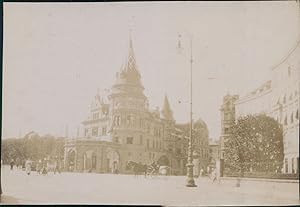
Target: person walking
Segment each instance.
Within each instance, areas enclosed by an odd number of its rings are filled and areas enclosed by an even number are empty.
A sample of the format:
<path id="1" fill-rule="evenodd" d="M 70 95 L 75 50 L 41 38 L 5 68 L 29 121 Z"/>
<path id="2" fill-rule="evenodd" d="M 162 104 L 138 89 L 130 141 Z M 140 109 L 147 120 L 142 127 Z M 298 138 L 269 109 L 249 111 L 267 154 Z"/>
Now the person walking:
<path id="1" fill-rule="evenodd" d="M 216 169 L 217 168 L 214 168 L 211 174 L 212 183 L 213 183 L 217 180 Z"/>
<path id="2" fill-rule="evenodd" d="M 31 169 L 32 161 L 29 159 L 28 159 L 25 164 L 26 172 L 29 176 L 31 172 Z"/>
<path id="3" fill-rule="evenodd" d="M 36 168 L 37 174 L 41 174 L 42 168 L 42 162 L 40 159 L 38 163 L 37 162 L 37 167 Z"/>
<path id="4" fill-rule="evenodd" d="M 200 170 L 200 176 L 198 177 L 202 177 L 204 169 L 203 171 L 202 167 Z"/>
<path id="5" fill-rule="evenodd" d="M 15 163 L 14 164 L 14 159 L 12 159 L 10 163 L 10 170 L 13 170 L 14 165 Z"/>

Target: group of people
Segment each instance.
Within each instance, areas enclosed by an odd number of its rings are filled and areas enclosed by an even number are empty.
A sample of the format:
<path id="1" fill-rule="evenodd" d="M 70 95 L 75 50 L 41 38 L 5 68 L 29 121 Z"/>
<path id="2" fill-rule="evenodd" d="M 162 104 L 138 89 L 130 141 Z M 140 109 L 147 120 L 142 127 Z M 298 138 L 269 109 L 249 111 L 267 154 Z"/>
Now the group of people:
<path id="1" fill-rule="evenodd" d="M 52 171 L 55 173 L 53 174 L 60 173 L 61 173 L 62 166 L 60 165 L 62 164 L 60 160 L 58 158 L 52 159 L 46 159 L 45 157 L 45 159 L 37 161 L 33 161 L 30 159 L 25 160 L 21 162 L 19 161 L 15 161 L 13 158 L 10 162 L 10 170 L 13 170 L 15 165 L 18 170 L 21 166 L 21 169 L 25 170 L 26 174 L 29 175 L 31 174 L 31 171 L 35 171 L 38 173 L 36 174 L 41 174 L 45 175 L 49 173 L 48 172 Z"/>
<path id="2" fill-rule="evenodd" d="M 207 167 L 209 168 L 207 168 L 207 173 L 208 177 L 212 180 L 212 183 L 216 182 L 216 181 L 220 182 L 220 174 L 216 167 L 212 168 Z M 204 170 L 201 168 L 200 170 L 199 177 L 202 177 L 204 173 Z"/>

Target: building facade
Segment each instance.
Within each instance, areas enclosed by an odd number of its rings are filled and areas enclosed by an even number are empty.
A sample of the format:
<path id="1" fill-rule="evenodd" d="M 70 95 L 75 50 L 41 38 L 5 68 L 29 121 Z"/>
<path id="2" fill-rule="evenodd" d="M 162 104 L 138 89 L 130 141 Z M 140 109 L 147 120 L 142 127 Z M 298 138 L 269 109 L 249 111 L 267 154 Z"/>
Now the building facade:
<path id="1" fill-rule="evenodd" d="M 215 167 L 216 167 L 217 163 L 218 159 L 219 161 L 220 155 L 220 151 L 219 142 L 215 140 L 209 139 L 209 166 L 207 166 L 211 169 Z M 209 171 L 211 171 L 210 169 Z"/>
<path id="2" fill-rule="evenodd" d="M 65 168 L 70 171 L 110 173 L 114 172 L 125 173 L 131 173 L 126 164 L 130 161 L 145 164 L 150 164 L 155 161 L 171 168 L 171 173 L 177 175 L 182 175 L 186 173 L 187 154 L 189 134 L 186 129 L 189 125 L 176 124 L 167 96 L 165 98 L 161 112 L 158 108 L 150 111 L 148 99 L 144 93 L 144 88 L 141 81 L 141 75 L 137 67 L 135 56 L 131 39 L 129 45 L 129 52 L 126 64 L 121 69 L 116 75 L 116 80 L 112 87 L 108 97 L 101 97 L 98 93 L 95 97 L 93 102 L 90 107 L 87 119 L 82 122 L 84 130 L 83 136 L 75 139 L 67 139 L 65 146 Z M 206 125 L 202 120 L 195 123 L 193 133 L 195 174 L 197 174 L 201 165 L 206 165 L 208 161 L 208 131 Z"/>
<path id="3" fill-rule="evenodd" d="M 223 154 L 224 152 L 224 140 L 229 135 L 226 131 L 232 121 L 234 121 L 240 117 L 251 114 L 259 114 L 263 113 L 277 120 L 283 127 L 284 157 L 284 165 L 282 169 L 282 173 L 299 173 L 299 119 L 300 95 L 299 91 L 300 85 L 300 42 L 297 45 L 282 62 L 272 69 L 271 73 L 272 75 L 271 80 L 269 80 L 255 90 L 245 96 L 238 98 L 238 96 L 232 96 L 228 95 L 224 97 L 223 103 L 221 108 L 222 124 L 221 122 L 222 129 L 221 138 L 221 148 Z"/>

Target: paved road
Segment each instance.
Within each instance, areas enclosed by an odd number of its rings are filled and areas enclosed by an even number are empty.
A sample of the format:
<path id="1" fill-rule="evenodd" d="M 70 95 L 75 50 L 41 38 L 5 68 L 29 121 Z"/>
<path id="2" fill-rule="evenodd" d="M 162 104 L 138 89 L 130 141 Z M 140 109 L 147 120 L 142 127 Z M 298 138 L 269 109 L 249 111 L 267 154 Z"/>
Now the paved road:
<path id="1" fill-rule="evenodd" d="M 185 187 L 185 177 L 177 176 L 149 178 L 145 179 L 144 177 L 135 178 L 131 175 L 88 174 L 76 173 L 65 173 L 53 175 L 53 173 L 46 176 L 33 174 L 29 176 L 23 171 L 18 170 L 12 171 L 6 168 L 2 170 L 2 185 L 4 193 L 2 197 L 2 203 L 41 203 L 45 204 L 66 203 L 76 203 L 127 204 L 142 204 L 173 205 L 197 206 L 202 205 L 273 205 L 300 204 L 299 199 L 298 183 L 250 182 L 252 181 L 243 181 L 240 188 L 235 187 L 235 181 L 231 180 L 221 181 L 221 184 L 213 183 L 207 178 L 200 178 L 196 179 L 197 188 L 189 188 Z"/>

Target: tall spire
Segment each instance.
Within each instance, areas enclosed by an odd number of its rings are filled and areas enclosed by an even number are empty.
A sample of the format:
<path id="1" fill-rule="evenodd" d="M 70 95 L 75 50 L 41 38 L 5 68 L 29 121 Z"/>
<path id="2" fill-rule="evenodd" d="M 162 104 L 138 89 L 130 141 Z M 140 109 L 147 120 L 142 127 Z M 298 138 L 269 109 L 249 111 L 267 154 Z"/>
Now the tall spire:
<path id="1" fill-rule="evenodd" d="M 135 56 L 133 46 L 131 35 L 130 34 L 129 43 L 129 51 L 126 67 L 125 69 L 128 71 L 131 70 L 137 70 L 137 68 Z"/>
<path id="2" fill-rule="evenodd" d="M 174 120 L 173 116 L 173 112 L 172 111 L 168 100 L 167 95 L 165 95 L 163 108 L 161 112 L 162 112 L 163 119 L 164 118 L 168 120 Z"/>

